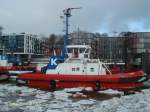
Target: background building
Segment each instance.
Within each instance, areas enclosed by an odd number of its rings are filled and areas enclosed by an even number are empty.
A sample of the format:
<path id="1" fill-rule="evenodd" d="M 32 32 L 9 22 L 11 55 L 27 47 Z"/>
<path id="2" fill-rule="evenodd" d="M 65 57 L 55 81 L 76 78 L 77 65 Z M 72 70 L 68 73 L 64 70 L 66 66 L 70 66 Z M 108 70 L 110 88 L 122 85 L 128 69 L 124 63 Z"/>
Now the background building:
<path id="1" fill-rule="evenodd" d="M 111 37 L 106 34 L 92 33 L 84 31 L 76 31 L 78 32 L 74 32 L 69 35 L 69 44 L 74 45 L 72 44 L 81 45 L 90 45 L 92 49 L 91 56 L 91 58 L 98 58 L 104 62 L 109 63 L 125 63 L 131 65 L 135 68 L 142 69 L 150 73 L 149 67 L 150 65 L 150 32 L 123 32 L 118 35 L 120 36 L 111 36 Z M 63 44 L 64 44 L 63 37 L 62 35 L 57 35 L 53 34 L 48 38 L 42 38 L 36 35 L 30 34 L 20 33 L 22 34 L 8 34 L 2 35 L 2 28 L 0 31 L 0 54 L 6 54 L 9 56 L 7 57 L 12 56 L 16 57 L 18 61 L 24 62 L 28 62 L 32 58 L 47 56 L 47 60 L 48 60 L 50 55 L 54 55 L 53 54 L 55 50 L 56 55 L 61 55 L 64 47 Z"/>
<path id="2" fill-rule="evenodd" d="M 148 72 L 150 72 L 149 68 L 150 64 L 150 32 L 125 32 L 121 34 L 124 36 L 125 40 L 125 45 L 127 56 L 126 54 L 127 60 L 128 63 L 133 65 L 138 68 L 141 68 Z"/>
<path id="3" fill-rule="evenodd" d="M 20 33 L 22 34 L 6 34 L 1 36 L 1 38 L 0 42 L 3 47 L 4 45 L 4 49 L 3 53 L 8 55 L 8 57 L 12 57 L 12 56 L 16 57 L 19 61 L 23 62 L 26 61 L 30 61 L 31 57 L 37 55 L 44 55 L 45 51 L 45 46 L 46 42 L 45 40 L 41 38 L 36 35 L 30 34 Z"/>
<path id="4" fill-rule="evenodd" d="M 98 34 L 98 33 L 96 34 L 83 31 L 77 31 L 79 32 L 74 32 L 70 34 L 70 44 L 77 44 L 77 45 L 81 44 L 90 45 L 92 49 L 92 55 L 91 53 L 92 58 L 98 58 L 103 61 L 108 62 L 124 62 L 124 37 L 108 37 L 108 35 L 106 34 Z"/>
<path id="5" fill-rule="evenodd" d="M 125 57 L 124 48 L 124 38 L 122 37 L 107 37 L 99 36 L 101 37 L 97 37 L 97 54 L 99 58 L 103 61 L 108 62 L 114 62 L 112 63 L 120 62 L 124 62 Z"/>

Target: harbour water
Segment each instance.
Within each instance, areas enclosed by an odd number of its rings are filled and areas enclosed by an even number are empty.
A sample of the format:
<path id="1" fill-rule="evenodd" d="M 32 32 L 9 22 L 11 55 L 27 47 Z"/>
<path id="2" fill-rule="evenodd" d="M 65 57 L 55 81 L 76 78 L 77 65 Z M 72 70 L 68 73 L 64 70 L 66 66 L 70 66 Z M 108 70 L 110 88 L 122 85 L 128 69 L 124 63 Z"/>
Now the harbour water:
<path id="1" fill-rule="evenodd" d="M 26 87 L 21 87 L 17 86 L 14 84 L 10 84 L 4 83 L 6 84 L 0 84 L 0 112 L 149 112 L 150 108 L 150 89 L 144 89 L 140 92 L 134 93 L 136 94 L 125 95 L 121 92 L 112 90 L 100 91 L 96 93 L 90 92 L 90 88 L 87 88 L 88 93 L 82 92 L 83 88 L 78 88 L 66 89 L 54 91 L 53 92 L 40 90 Z"/>

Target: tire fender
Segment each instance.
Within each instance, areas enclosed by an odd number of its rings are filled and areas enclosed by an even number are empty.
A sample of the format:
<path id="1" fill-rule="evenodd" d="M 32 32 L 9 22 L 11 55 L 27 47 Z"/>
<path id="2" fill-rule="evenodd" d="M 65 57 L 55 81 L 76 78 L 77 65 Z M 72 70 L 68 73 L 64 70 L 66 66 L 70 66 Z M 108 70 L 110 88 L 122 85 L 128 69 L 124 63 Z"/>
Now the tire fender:
<path id="1" fill-rule="evenodd" d="M 51 80 L 50 83 L 50 89 L 52 89 L 52 90 L 56 89 L 56 81 L 55 80 Z"/>

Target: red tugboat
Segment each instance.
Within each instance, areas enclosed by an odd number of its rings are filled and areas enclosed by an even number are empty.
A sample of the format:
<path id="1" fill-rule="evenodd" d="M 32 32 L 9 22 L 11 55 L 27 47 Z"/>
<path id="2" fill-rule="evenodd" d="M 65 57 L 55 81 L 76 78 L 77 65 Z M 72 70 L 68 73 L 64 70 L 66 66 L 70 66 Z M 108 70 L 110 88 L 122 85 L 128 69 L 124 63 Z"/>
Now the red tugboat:
<path id="1" fill-rule="evenodd" d="M 79 87 L 91 87 L 95 89 L 113 89 L 126 91 L 127 90 L 132 90 L 143 86 L 143 81 L 147 80 L 146 79 L 146 76 L 143 71 L 125 72 L 124 74 L 123 72 L 112 74 L 110 70 L 106 67 L 104 63 L 100 62 L 100 60 L 98 59 L 90 59 L 90 53 L 91 49 L 90 46 L 86 45 L 69 45 L 71 46 L 67 46 L 67 52 L 68 58 L 62 63 L 58 63 L 61 61 L 58 57 L 54 57 L 50 59 L 50 62 L 47 67 L 46 74 L 31 74 L 33 73 L 26 74 L 22 74 L 18 76 L 18 80 L 24 81 L 24 85 L 25 84 L 30 87 L 40 88 L 49 89 L 55 89 Z"/>
<path id="2" fill-rule="evenodd" d="M 113 89 L 125 91 L 132 90 L 143 86 L 143 80 L 144 82 L 147 78 L 143 71 L 124 72 L 114 73 L 114 74 L 108 69 L 104 63 L 103 63 L 98 59 L 91 59 L 90 57 L 91 47 L 87 45 L 68 45 L 67 47 L 68 31 L 68 19 L 71 15 L 71 10 L 74 9 L 79 9 L 77 8 L 69 8 L 65 10 L 64 9 L 64 14 L 66 17 L 66 35 L 64 39 L 64 51 L 63 56 L 54 56 L 50 58 L 50 63 L 46 66 L 45 73 L 46 74 L 38 73 L 34 73 L 20 74 L 17 81 L 18 83 L 22 83 L 30 87 L 48 89 L 59 89 L 64 88 L 85 87 L 91 87 L 95 89 L 95 90 L 102 89 Z M 65 57 L 64 61 L 63 61 L 62 57 Z"/>
<path id="3" fill-rule="evenodd" d="M 18 74 L 29 73 L 31 73 L 35 71 L 36 69 L 36 67 L 34 66 L 0 66 L 0 82 L 5 81 L 11 79 L 15 79 L 16 80 Z"/>
<path id="4" fill-rule="evenodd" d="M 36 70 L 36 66 L 32 66 L 28 65 L 24 66 L 20 65 L 21 66 L 15 66 L 7 67 L 8 69 L 8 73 L 10 77 L 10 80 L 15 81 L 16 81 L 16 80 L 18 76 L 18 74 L 31 73 L 35 72 Z"/>
<path id="5" fill-rule="evenodd" d="M 15 80 L 18 74 L 26 73 L 30 73 L 36 71 L 36 66 L 25 65 L 25 66 L 20 65 L 18 66 L 13 66 L 12 63 L 9 63 L 7 58 L 5 56 L 1 55 L 0 56 L 0 81 L 11 79 L 14 78 Z"/>

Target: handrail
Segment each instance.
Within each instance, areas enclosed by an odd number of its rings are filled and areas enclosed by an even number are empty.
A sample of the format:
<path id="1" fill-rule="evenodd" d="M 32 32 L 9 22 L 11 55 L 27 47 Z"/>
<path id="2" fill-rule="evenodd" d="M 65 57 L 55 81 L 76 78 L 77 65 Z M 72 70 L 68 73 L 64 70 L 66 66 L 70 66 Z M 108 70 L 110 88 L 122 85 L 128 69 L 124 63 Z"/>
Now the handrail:
<path id="1" fill-rule="evenodd" d="M 113 75 L 112 74 L 111 72 L 105 64 L 100 62 L 100 61 L 99 57 L 98 60 L 99 64 L 101 64 L 105 67 L 109 74 L 109 75 Z"/>

